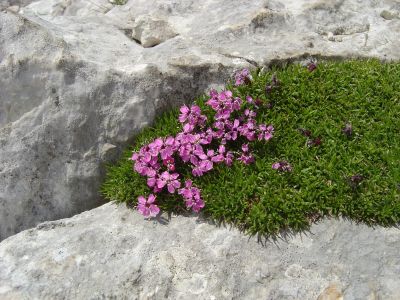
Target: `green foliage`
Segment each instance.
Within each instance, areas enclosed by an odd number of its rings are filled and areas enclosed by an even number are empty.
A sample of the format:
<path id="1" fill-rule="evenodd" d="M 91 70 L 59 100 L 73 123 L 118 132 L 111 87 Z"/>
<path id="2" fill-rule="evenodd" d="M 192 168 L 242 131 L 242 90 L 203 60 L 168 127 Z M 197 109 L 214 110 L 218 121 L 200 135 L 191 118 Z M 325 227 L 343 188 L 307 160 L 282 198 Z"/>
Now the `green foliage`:
<path id="1" fill-rule="evenodd" d="M 112 3 L 112 4 L 117 5 L 125 5 L 126 4 L 128 0 L 113 0 Z"/>
<path id="2" fill-rule="evenodd" d="M 234 93 L 244 99 L 248 95 L 272 104 L 272 108 L 263 107 L 259 112 L 259 121 L 274 125 L 276 132 L 271 142 L 258 144 L 255 149 L 256 163 L 246 167 L 237 161 L 231 168 L 222 165 L 204 176 L 195 179 L 195 183 L 201 190 L 206 206 L 203 210 L 204 215 L 219 222 L 231 223 L 251 234 L 275 234 L 282 230 L 302 230 L 307 228 L 312 221 L 324 216 L 342 216 L 371 225 L 377 224 L 387 226 L 400 223 L 400 63 L 381 63 L 376 60 L 342 62 L 323 62 L 312 73 L 300 65 L 291 65 L 284 69 L 275 69 L 265 74 L 253 73 L 254 80 L 251 84 L 238 87 L 228 86 Z M 145 179 L 133 172 L 130 157 L 133 150 L 159 136 L 173 135 L 180 131 L 176 110 L 164 114 L 150 127 L 137 136 L 135 146 L 127 151 L 118 164 L 109 167 L 107 178 L 102 187 L 102 192 L 107 199 L 135 205 L 138 196 L 149 194 Z M 160 205 L 161 209 L 176 212 L 185 211 L 180 196 L 169 195 Z M 307 146 L 307 138 L 299 132 L 299 128 L 310 130 L 314 136 L 322 136 L 322 145 L 315 147 Z M 271 168 L 272 163 L 286 159 L 294 168 L 292 173 L 280 173 Z M 271 94 L 265 94 L 265 85 L 270 81 L 272 74 L 276 74 L 282 86 Z M 349 184 L 349 178 L 356 174 L 362 175 L 363 180 L 356 186 Z M 346 123 L 352 123 L 353 135 L 348 137 L 341 132 Z M 203 108 L 206 96 L 195 102 Z"/>

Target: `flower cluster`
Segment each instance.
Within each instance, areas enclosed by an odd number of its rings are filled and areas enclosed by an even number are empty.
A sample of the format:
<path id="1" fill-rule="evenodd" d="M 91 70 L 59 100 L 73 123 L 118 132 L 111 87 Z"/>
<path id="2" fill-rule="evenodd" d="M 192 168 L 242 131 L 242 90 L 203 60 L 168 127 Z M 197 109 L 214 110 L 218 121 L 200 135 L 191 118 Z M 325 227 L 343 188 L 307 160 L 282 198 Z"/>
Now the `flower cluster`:
<path id="1" fill-rule="evenodd" d="M 274 129 L 272 125 L 258 124 L 256 120 L 257 110 L 261 100 L 251 101 L 251 97 L 247 97 L 246 101 L 234 96 L 232 92 L 227 90 L 220 92 L 211 89 L 209 99 L 206 103 L 213 112 L 213 119 L 209 120 L 202 112 L 200 107 L 196 105 L 188 106 L 184 105 L 180 109 L 180 114 L 178 119 L 182 126 L 182 131 L 175 136 L 171 136 L 164 138 L 158 138 L 141 148 L 138 152 L 134 152 L 131 159 L 134 163 L 134 170 L 141 175 L 147 177 L 147 184 L 154 194 L 150 194 L 147 200 L 143 195 L 139 197 L 138 211 L 147 217 L 153 217 L 159 213 L 159 207 L 155 204 L 156 194 L 164 192 L 181 195 L 187 208 L 197 212 L 201 210 L 205 204 L 201 196 L 201 190 L 193 185 L 192 180 L 183 178 L 178 169 L 184 165 L 190 168 L 193 177 L 199 177 L 210 171 L 218 164 L 229 166 L 236 160 L 246 164 L 252 163 L 255 159 L 248 143 L 255 141 L 268 141 L 273 137 Z M 246 80 L 251 80 L 248 70 L 243 70 L 236 75 L 236 83 L 241 84 Z"/>

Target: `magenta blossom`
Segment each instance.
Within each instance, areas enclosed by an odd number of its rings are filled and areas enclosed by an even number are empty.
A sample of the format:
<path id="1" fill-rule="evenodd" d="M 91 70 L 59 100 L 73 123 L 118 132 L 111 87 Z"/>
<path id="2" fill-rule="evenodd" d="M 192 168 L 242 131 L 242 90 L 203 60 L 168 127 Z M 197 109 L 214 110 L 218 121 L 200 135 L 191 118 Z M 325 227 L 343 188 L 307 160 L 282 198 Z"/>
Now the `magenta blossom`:
<path id="1" fill-rule="evenodd" d="M 161 189 L 166 186 L 169 193 L 174 193 L 176 189 L 180 188 L 181 184 L 179 180 L 176 179 L 180 176 L 178 175 L 180 174 L 176 173 L 171 174 L 167 171 L 166 171 L 161 174 L 160 178 L 157 179 L 156 183 L 158 188 Z"/>
<path id="2" fill-rule="evenodd" d="M 147 200 L 144 196 L 139 196 L 138 199 L 138 204 L 137 208 L 138 210 L 143 216 L 148 217 L 155 217 L 159 214 L 160 210 L 158 206 L 154 203 L 156 198 L 157 197 L 152 194 L 150 194 Z"/>
<path id="3" fill-rule="evenodd" d="M 250 154 L 246 155 L 247 154 L 243 154 L 237 159 L 241 161 L 246 165 L 253 163 L 255 159 L 254 160 L 254 156 Z"/>
<path id="4" fill-rule="evenodd" d="M 192 105 L 189 109 L 189 107 L 185 105 L 180 108 L 181 115 L 180 113 L 179 118 L 179 122 L 184 124 L 183 129 L 184 127 L 184 132 L 192 132 L 197 125 L 201 126 L 205 126 L 204 125 L 207 120 L 207 117 L 201 114 L 201 110 L 199 106 L 195 105 Z"/>
<path id="5" fill-rule="evenodd" d="M 274 127 L 271 125 L 267 126 L 264 124 L 260 124 L 258 130 L 258 139 L 259 141 L 263 140 L 263 139 L 267 141 L 273 137 Z"/>
<path id="6" fill-rule="evenodd" d="M 234 155 L 232 151 L 228 151 L 226 154 L 225 159 L 225 163 L 227 166 L 231 166 L 233 162 L 234 158 Z"/>
<path id="7" fill-rule="evenodd" d="M 179 190 L 178 193 L 184 197 L 185 203 L 187 208 L 192 208 L 193 211 L 198 212 L 205 206 L 204 201 L 201 199 L 200 190 L 192 185 L 192 181 L 190 180 L 186 180 L 185 185 L 185 187 Z"/>
<path id="8" fill-rule="evenodd" d="M 202 160 L 193 168 L 192 173 L 195 176 L 201 176 L 205 173 L 213 169 L 213 163 L 211 160 L 205 159 L 206 160 Z"/>
<path id="9" fill-rule="evenodd" d="M 236 72 L 235 77 L 235 85 L 238 86 L 245 84 L 249 84 L 250 83 L 252 78 L 248 69 L 246 68 L 240 71 Z"/>

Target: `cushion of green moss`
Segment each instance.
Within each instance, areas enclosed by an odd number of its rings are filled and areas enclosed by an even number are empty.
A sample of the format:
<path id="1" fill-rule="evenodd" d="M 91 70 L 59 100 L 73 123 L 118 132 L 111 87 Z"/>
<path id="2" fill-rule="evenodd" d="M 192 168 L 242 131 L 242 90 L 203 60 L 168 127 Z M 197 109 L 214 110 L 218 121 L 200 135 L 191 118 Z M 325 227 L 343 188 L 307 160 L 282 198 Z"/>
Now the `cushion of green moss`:
<path id="1" fill-rule="evenodd" d="M 274 234 L 283 229 L 300 230 L 307 228 L 311 220 L 321 216 L 343 216 L 369 224 L 394 225 L 400 223 L 400 63 L 381 63 L 376 60 L 321 63 L 315 71 L 311 72 L 298 64 L 264 74 L 253 74 L 254 80 L 251 85 L 237 88 L 227 85 L 237 95 L 243 97 L 250 95 L 274 104 L 272 109 L 263 108 L 259 111 L 258 120 L 275 126 L 276 133 L 272 141 L 256 146 L 256 163 L 248 167 L 236 162 L 231 168 L 222 165 L 203 177 L 194 179 L 194 183 L 201 188 L 206 205 L 203 211 L 205 215 L 217 221 L 231 223 L 252 234 Z M 117 164 L 108 168 L 108 174 L 101 191 L 107 199 L 135 205 L 137 196 L 150 194 L 144 178 L 133 172 L 130 157 L 132 151 L 159 136 L 173 135 L 180 131 L 176 109 L 160 117 L 151 128 L 147 128 L 137 137 L 134 148 L 129 149 Z M 161 208 L 168 211 L 184 211 L 184 206 L 179 196 L 163 194 L 158 197 Z M 307 138 L 299 133 L 298 128 L 310 129 L 314 136 L 321 136 L 323 144 L 319 147 L 307 147 Z M 281 160 L 287 160 L 295 167 L 292 173 L 282 174 L 271 168 L 272 163 Z M 264 89 L 274 72 L 281 82 L 281 88 L 271 95 L 265 96 Z M 348 185 L 348 177 L 359 173 L 365 178 L 355 190 Z M 353 125 L 354 136 L 348 139 L 341 131 L 347 121 Z M 204 104 L 205 96 L 195 102 L 208 111 Z"/>

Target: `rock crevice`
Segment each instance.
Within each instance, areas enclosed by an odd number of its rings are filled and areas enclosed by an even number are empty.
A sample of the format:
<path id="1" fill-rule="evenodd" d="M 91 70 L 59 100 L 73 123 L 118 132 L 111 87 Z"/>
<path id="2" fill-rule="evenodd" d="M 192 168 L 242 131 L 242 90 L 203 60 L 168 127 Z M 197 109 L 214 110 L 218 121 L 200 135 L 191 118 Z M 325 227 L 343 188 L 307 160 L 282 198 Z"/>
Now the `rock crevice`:
<path id="1" fill-rule="evenodd" d="M 46 0 L 36 1 L 8 1 L 2 8 L 18 4 L 20 13 L 0 11 L 0 128 L 0 222 L 0 239 L 44 221 L 67 217 L 104 203 L 98 191 L 103 176 L 105 162 L 115 158 L 140 129 L 149 124 L 163 110 L 192 100 L 212 86 L 222 86 L 235 70 L 244 67 L 261 67 L 280 62 L 286 62 L 304 55 L 330 57 L 378 57 L 382 59 L 398 59 L 400 20 L 386 13 L 381 17 L 382 10 L 395 14 L 398 9 L 395 1 L 305 1 L 254 1 L 247 3 L 240 1 L 212 0 L 200 2 L 191 0 L 180 1 L 158 0 L 154 3 L 130 0 L 123 5 L 113 5 L 107 0 L 77 1 Z"/>

